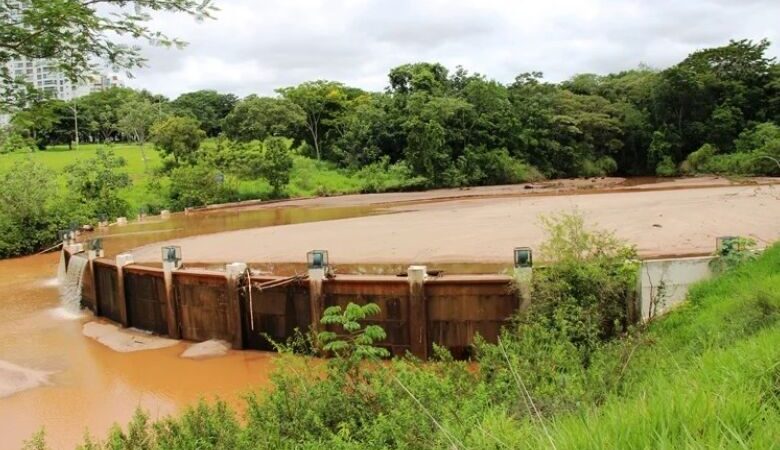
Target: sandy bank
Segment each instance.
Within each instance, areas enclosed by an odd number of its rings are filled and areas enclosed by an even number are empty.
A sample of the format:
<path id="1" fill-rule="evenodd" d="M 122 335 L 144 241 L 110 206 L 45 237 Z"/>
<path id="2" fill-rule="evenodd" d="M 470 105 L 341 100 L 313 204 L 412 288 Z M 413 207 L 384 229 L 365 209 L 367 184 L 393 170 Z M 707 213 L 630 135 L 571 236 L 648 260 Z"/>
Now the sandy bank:
<path id="1" fill-rule="evenodd" d="M 115 351 L 123 353 L 157 349 L 169 347 L 177 345 L 179 341 L 152 335 L 139 330 L 129 329 L 123 329 L 116 325 L 107 323 L 93 322 L 88 322 L 83 325 L 82 333 L 86 336 L 92 338 Z"/>
<path id="2" fill-rule="evenodd" d="M 390 207 L 391 214 L 339 220 L 243 230 L 199 236 L 153 244 L 133 250 L 136 262 L 158 262 L 160 245 L 181 245 L 185 262 L 214 263 L 237 261 L 260 263 L 303 262 L 307 251 L 317 248 L 329 249 L 332 262 L 336 264 L 387 264 L 481 262 L 488 263 L 510 262 L 512 247 L 523 245 L 538 247 L 545 237 L 538 216 L 578 210 L 584 214 L 588 222 L 615 231 L 618 236 L 635 245 L 642 256 L 705 254 L 713 251 L 716 237 L 723 235 L 753 236 L 761 245 L 780 239 L 780 186 L 725 186 L 693 189 L 624 191 L 573 195 L 479 198 L 428 202 Z"/>

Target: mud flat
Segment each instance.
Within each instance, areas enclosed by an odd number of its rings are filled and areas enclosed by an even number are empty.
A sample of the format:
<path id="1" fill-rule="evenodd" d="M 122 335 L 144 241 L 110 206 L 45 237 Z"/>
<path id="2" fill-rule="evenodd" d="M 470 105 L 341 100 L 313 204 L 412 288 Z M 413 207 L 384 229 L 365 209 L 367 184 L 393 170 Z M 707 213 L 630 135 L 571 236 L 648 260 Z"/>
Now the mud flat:
<path id="1" fill-rule="evenodd" d="M 629 189 L 594 193 L 504 197 L 500 195 L 472 198 L 433 198 L 420 203 L 387 205 L 388 214 L 323 222 L 250 229 L 192 237 L 158 243 L 132 250 L 137 262 L 158 262 L 160 245 L 181 245 L 185 262 L 212 264 L 236 261 L 255 263 L 286 263 L 303 262 L 307 251 L 314 249 L 327 249 L 334 264 L 489 263 L 510 262 L 513 246 L 539 247 L 545 237 L 538 217 L 568 211 L 580 211 L 589 223 L 615 231 L 618 236 L 635 245 L 643 257 L 707 254 L 713 252 L 716 237 L 724 235 L 752 236 L 760 245 L 780 239 L 780 185 L 739 185 L 693 188 L 690 183 L 683 188 L 654 190 L 648 189 Z"/>

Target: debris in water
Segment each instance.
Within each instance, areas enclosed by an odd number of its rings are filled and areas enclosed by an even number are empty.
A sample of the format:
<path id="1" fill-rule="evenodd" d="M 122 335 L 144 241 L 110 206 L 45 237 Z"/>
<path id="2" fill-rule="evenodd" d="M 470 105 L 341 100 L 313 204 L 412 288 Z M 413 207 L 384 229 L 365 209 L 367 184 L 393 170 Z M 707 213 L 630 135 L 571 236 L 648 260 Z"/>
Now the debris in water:
<path id="1" fill-rule="evenodd" d="M 180 356 L 184 358 L 199 359 L 224 356 L 232 346 L 227 342 L 222 340 L 215 340 L 214 339 L 206 341 L 189 346 Z"/>
<path id="2" fill-rule="evenodd" d="M 174 346 L 180 342 L 176 340 L 157 336 L 131 329 L 122 329 L 116 325 L 92 321 L 84 324 L 82 330 L 83 334 L 88 337 L 92 338 L 115 351 L 123 353 L 164 348 Z"/>
<path id="3" fill-rule="evenodd" d="M 50 384 L 49 377 L 53 372 L 40 371 L 19 366 L 6 361 L 0 360 L 0 398 L 6 397 L 25 390 L 31 389 Z"/>

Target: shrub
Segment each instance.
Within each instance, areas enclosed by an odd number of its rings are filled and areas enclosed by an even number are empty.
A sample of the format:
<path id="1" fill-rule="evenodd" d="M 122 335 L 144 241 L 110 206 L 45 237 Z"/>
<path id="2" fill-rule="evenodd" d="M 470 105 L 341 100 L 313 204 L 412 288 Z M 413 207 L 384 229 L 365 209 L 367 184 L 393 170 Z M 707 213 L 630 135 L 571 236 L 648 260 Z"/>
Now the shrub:
<path id="1" fill-rule="evenodd" d="M 116 156 L 111 150 L 98 149 L 94 157 L 66 167 L 65 171 L 68 185 L 74 204 L 78 204 L 85 215 L 93 220 L 102 215 L 113 218 L 127 215 L 130 208 L 129 203 L 118 195 L 120 190 L 130 186 L 131 182 L 128 174 L 118 170 L 126 165 L 125 159 Z"/>
<path id="2" fill-rule="evenodd" d="M 677 167 L 671 157 L 665 155 L 661 160 L 656 167 L 656 176 L 667 177 L 676 176 L 678 173 Z"/>
<path id="3" fill-rule="evenodd" d="M 216 168 L 203 164 L 190 166 L 184 166 L 173 169 L 170 174 L 171 183 L 168 196 L 172 208 L 180 210 L 186 208 L 233 201 L 238 199 L 238 192 L 225 181 L 224 176 Z"/>

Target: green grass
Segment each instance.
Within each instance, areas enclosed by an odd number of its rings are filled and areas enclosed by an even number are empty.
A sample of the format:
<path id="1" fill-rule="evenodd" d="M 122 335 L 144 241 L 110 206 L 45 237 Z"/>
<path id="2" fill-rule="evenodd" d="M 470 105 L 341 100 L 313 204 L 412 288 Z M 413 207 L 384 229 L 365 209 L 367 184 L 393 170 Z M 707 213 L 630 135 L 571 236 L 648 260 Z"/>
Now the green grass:
<path id="1" fill-rule="evenodd" d="M 144 149 L 147 159 L 146 165 L 143 160 L 141 146 L 134 144 L 118 144 L 109 145 L 101 144 L 82 144 L 78 150 L 69 150 L 67 146 L 54 146 L 44 151 L 0 155 L 0 172 L 13 167 L 24 159 L 30 158 L 42 164 L 56 173 L 61 175 L 67 166 L 91 158 L 99 148 L 110 148 L 119 156 L 123 157 L 127 164 L 122 170 L 128 174 L 133 182 L 132 186 L 122 191 L 121 196 L 129 201 L 134 211 L 143 205 L 152 204 L 163 205 L 165 200 L 158 190 L 148 188 L 148 184 L 154 175 L 154 170 L 162 165 L 160 154 L 150 145 L 146 145 Z M 295 155 L 287 194 L 291 197 L 304 197 L 322 195 L 335 195 L 361 192 L 365 182 L 360 175 L 336 168 L 333 164 Z M 272 189 L 269 183 L 263 179 L 234 181 L 237 188 L 240 200 L 272 198 Z M 170 182 L 165 176 L 159 180 L 164 188 Z"/>
<path id="2" fill-rule="evenodd" d="M 693 448 L 780 448 L 780 245 L 774 245 L 756 262 L 748 264 L 720 278 L 700 284 L 692 290 L 686 305 L 650 326 L 626 369 L 621 389 L 610 396 L 602 404 L 586 408 L 573 414 L 556 417 L 547 424 L 550 436 L 558 449 Z M 540 426 L 527 422 L 513 428 L 517 439 L 532 448 L 549 445 L 549 440 Z"/>

